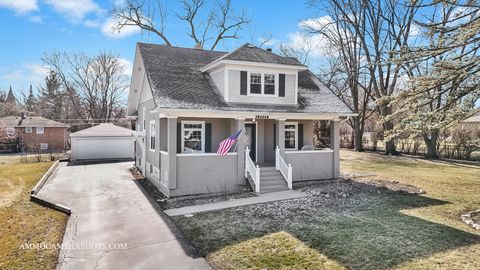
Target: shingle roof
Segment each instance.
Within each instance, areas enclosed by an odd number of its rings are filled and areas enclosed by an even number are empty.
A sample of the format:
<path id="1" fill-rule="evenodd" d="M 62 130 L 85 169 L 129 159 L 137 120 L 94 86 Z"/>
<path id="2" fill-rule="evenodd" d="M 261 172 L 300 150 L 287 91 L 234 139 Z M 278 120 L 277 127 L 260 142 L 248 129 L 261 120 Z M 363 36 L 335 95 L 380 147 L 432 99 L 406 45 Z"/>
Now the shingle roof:
<path id="1" fill-rule="evenodd" d="M 143 60 L 148 80 L 152 89 L 152 93 L 157 107 L 162 108 L 191 109 L 203 109 L 233 111 L 301 112 L 346 114 L 352 112 L 347 106 L 330 91 L 321 85 L 314 75 L 308 70 L 299 72 L 298 83 L 299 88 L 298 95 L 298 105 L 279 105 L 236 103 L 227 103 L 208 74 L 200 72 L 201 68 L 219 58 L 228 54 L 224 52 L 210 51 L 140 43 L 138 47 Z M 298 61 L 276 55 L 290 64 L 301 65 Z M 249 51 L 262 50 L 256 47 L 255 50 L 245 49 Z"/>
<path id="2" fill-rule="evenodd" d="M 228 54 L 224 55 L 221 59 L 230 60 L 246 61 L 266 63 L 275 64 L 279 64 L 299 66 L 304 66 L 296 60 L 288 57 L 283 57 L 273 53 L 254 46 L 247 43 L 242 46 Z"/>
<path id="3" fill-rule="evenodd" d="M 118 126 L 115 125 L 111 123 L 104 123 L 76 132 L 70 134 L 71 137 L 89 137 L 93 136 L 116 137 L 125 137 L 132 136 L 134 132 L 130 129 L 125 128 Z"/>
<path id="4" fill-rule="evenodd" d="M 22 121 L 20 116 L 7 116 L 9 117 L 0 118 L 0 122 L 2 125 L 6 125 L 8 127 L 60 127 L 67 128 L 70 126 L 63 123 L 57 122 L 52 120 L 37 116 L 28 116 L 24 119 Z"/>

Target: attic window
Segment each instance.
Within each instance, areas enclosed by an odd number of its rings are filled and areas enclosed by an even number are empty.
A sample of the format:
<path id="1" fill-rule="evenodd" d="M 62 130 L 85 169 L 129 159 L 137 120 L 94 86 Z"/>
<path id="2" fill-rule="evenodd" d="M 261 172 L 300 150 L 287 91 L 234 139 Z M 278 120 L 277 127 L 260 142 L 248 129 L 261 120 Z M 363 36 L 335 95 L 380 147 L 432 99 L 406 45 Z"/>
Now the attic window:
<path id="1" fill-rule="evenodd" d="M 262 83 L 261 82 L 262 77 L 260 73 L 251 73 L 250 76 L 250 93 L 257 94 L 261 94 Z"/>
<path id="2" fill-rule="evenodd" d="M 251 94 L 258 95 L 275 95 L 276 83 L 276 74 L 266 73 L 252 73 L 254 72 L 250 73 L 250 89 L 249 93 Z"/>

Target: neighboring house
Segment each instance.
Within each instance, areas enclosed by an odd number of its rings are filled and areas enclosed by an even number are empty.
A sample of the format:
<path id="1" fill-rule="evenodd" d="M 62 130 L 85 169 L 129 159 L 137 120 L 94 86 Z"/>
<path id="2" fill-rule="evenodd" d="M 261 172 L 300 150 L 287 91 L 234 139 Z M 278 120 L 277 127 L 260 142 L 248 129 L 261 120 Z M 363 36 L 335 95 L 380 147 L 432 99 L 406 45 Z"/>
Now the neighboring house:
<path id="1" fill-rule="evenodd" d="M 471 126 L 476 126 L 480 125 L 480 114 L 476 114 L 476 115 L 470 117 L 464 120 L 463 123 Z"/>
<path id="2" fill-rule="evenodd" d="M 38 149 L 44 152 L 53 152 L 65 150 L 67 145 L 67 131 L 68 125 L 41 117 L 35 116 L 26 116 L 23 113 L 19 116 L 11 116 L 0 118 L 0 126 L 3 133 L 1 137 L 6 138 L 14 137 L 18 139 L 19 143 L 31 151 L 33 149 Z"/>
<path id="3" fill-rule="evenodd" d="M 354 115 L 348 107 L 331 92 L 322 86 L 308 68 L 292 58 L 285 58 L 247 43 L 231 53 L 138 43 L 136 52 L 128 103 L 128 115 L 136 119 L 136 165 L 150 181 L 156 185 L 167 196 L 230 191 L 237 189 L 246 184 L 246 175 L 254 191 L 263 192 L 291 188 L 291 182 L 309 180 L 337 178 L 339 174 L 339 123 L 342 118 Z M 330 120 L 331 148 L 317 150 L 313 148 L 313 120 Z M 216 151 L 221 141 L 242 128 L 243 133 L 235 147 L 225 156 L 216 155 Z"/>

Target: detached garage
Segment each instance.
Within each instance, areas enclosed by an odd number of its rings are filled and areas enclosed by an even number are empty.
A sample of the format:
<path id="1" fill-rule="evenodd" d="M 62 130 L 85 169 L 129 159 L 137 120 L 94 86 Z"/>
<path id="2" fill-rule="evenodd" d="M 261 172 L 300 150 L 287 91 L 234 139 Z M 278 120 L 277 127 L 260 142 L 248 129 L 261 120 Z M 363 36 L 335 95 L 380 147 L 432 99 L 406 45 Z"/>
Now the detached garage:
<path id="1" fill-rule="evenodd" d="M 115 159 L 133 159 L 134 155 L 134 144 L 133 131 L 131 130 L 108 123 L 105 123 L 70 134 L 71 142 L 71 161 L 82 160 Z"/>

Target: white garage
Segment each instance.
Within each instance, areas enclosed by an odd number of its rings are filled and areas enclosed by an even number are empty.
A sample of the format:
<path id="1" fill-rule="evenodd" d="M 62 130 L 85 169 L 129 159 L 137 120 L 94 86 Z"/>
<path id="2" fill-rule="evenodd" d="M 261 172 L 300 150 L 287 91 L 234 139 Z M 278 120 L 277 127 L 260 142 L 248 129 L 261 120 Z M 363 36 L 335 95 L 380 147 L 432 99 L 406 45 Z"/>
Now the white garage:
<path id="1" fill-rule="evenodd" d="M 118 159 L 134 159 L 134 144 L 133 131 L 129 129 L 121 127 L 109 123 L 105 123 L 70 134 L 71 142 L 71 161 L 82 160 L 90 160 L 109 159 L 113 160 Z"/>

